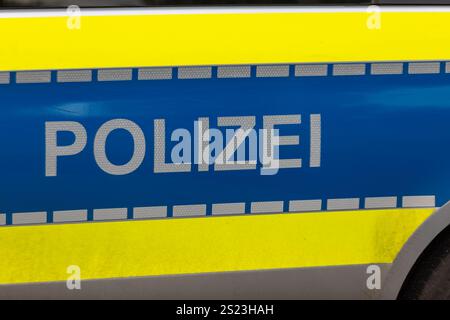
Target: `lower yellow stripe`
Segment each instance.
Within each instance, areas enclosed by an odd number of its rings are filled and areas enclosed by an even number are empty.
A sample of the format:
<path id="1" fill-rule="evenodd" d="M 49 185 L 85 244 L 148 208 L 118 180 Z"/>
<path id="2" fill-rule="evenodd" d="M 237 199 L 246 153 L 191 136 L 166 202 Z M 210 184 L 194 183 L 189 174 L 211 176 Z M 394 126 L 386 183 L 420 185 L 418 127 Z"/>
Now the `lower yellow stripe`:
<path id="1" fill-rule="evenodd" d="M 219 217 L 97 223 L 9 227 L 0 227 L 0 283 L 4 284 L 49 281 L 61 281 L 67 278 L 66 270 L 69 265 L 79 265 L 82 279 L 89 279 L 247 270 L 377 263 L 391 263 L 409 236 L 430 216 L 434 209 L 393 209 L 389 210 L 360 210 L 356 211 Z"/>

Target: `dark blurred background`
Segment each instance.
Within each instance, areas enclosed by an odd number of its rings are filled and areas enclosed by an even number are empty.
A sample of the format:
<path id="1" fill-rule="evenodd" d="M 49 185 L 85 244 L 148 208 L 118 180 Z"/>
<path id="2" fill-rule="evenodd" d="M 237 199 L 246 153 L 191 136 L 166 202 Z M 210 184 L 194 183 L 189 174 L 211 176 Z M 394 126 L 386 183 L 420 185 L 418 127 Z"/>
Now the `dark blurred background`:
<path id="1" fill-rule="evenodd" d="M 77 5 L 80 7 L 130 7 L 175 6 L 209 6 L 232 5 L 303 5 L 348 4 L 367 4 L 371 1 L 353 0 L 0 0 L 0 7 L 7 8 L 56 8 L 67 7 L 71 5 Z"/>
<path id="2" fill-rule="evenodd" d="M 429 5 L 450 4 L 450 0 L 0 0 L 0 9 L 17 8 L 65 8 L 71 5 L 77 5 L 82 8 L 97 7 L 151 7 L 174 6 L 182 6 L 186 7 L 193 6 L 222 6 L 231 5 L 235 6 L 282 5 L 356 5 L 383 4 L 396 4 Z"/>

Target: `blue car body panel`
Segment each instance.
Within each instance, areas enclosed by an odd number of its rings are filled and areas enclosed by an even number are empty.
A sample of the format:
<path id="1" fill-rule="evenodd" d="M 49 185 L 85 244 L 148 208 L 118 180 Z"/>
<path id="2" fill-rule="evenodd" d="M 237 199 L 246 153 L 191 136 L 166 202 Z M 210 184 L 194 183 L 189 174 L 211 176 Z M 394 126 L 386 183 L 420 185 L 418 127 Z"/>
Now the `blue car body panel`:
<path id="1" fill-rule="evenodd" d="M 450 169 L 446 161 L 450 139 L 447 128 L 450 117 L 450 74 L 413 75 L 409 74 L 348 76 L 295 77 L 292 65 L 290 76 L 282 78 L 258 78 L 252 66 L 252 77 L 239 79 L 177 79 L 175 67 L 173 80 L 138 81 L 135 68 L 132 81 L 69 83 L 57 83 L 54 70 L 51 83 L 21 84 L 13 83 L 0 85 L 0 122 L 1 174 L 0 211 L 7 213 L 7 224 L 11 224 L 12 212 L 47 211 L 51 222 L 51 211 L 87 208 L 92 221 L 92 208 L 103 208 L 193 204 L 208 204 L 207 215 L 211 214 L 211 204 L 258 201 L 284 201 L 285 211 L 288 200 L 391 196 L 432 194 L 436 196 L 436 206 L 442 206 L 450 197 L 449 181 Z M 275 175 L 261 175 L 260 170 L 216 171 L 199 172 L 194 164 L 191 172 L 175 173 L 153 173 L 154 119 L 166 119 L 166 159 L 170 159 L 170 151 L 175 142 L 170 142 L 170 132 L 178 127 L 193 131 L 193 123 L 200 117 L 209 117 L 211 127 L 216 127 L 218 116 L 256 116 L 256 127 L 261 128 L 264 115 L 288 115 L 301 114 L 301 125 L 288 125 L 280 127 L 280 135 L 300 135 L 300 146 L 280 146 L 280 157 L 285 158 L 303 158 L 303 168 L 282 169 Z M 111 175 L 101 170 L 94 160 L 93 149 L 94 136 L 100 126 L 111 119 L 128 119 L 139 125 L 146 137 L 146 157 L 137 171 L 121 176 Z M 49 121 L 75 121 L 81 123 L 87 130 L 87 145 L 80 154 L 58 158 L 58 174 L 54 177 L 45 176 L 45 124 Z M 119 164 L 127 162 L 133 151 L 133 141 L 128 133 L 118 130 L 108 137 L 106 151 L 111 162 Z M 308 167 L 310 114 L 321 114 L 321 167 Z M 58 145 L 73 144 L 73 135 L 59 134 Z"/>

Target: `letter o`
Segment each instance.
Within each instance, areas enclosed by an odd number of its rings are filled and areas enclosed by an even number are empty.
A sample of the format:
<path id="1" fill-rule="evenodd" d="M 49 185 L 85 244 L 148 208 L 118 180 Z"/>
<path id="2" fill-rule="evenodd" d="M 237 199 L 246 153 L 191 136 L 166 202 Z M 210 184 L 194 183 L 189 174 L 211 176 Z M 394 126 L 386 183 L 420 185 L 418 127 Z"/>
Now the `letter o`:
<path id="1" fill-rule="evenodd" d="M 100 127 L 96 134 L 94 142 L 94 155 L 97 165 L 104 171 L 112 175 L 126 175 L 136 170 L 141 164 L 145 156 L 145 151 L 146 147 L 145 142 L 145 137 L 140 127 L 135 123 L 126 119 L 115 119 L 106 122 Z M 122 129 L 128 131 L 132 136 L 134 144 L 133 154 L 130 160 L 126 164 L 120 165 L 116 165 L 110 162 L 106 154 L 106 141 L 109 134 L 116 129 Z"/>

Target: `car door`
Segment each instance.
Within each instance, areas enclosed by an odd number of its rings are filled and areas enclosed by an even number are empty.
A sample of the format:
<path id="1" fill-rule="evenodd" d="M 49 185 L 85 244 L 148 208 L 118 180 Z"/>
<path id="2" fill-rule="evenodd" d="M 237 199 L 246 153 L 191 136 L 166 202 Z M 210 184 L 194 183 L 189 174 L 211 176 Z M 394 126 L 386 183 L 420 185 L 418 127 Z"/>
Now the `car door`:
<path id="1" fill-rule="evenodd" d="M 448 46 L 448 34 L 436 31 L 432 40 L 426 34 L 445 25 L 448 13 L 386 8 L 382 14 L 368 3 L 356 2 L 319 7 L 285 1 L 284 6 L 152 6 L 137 2 L 135 7 L 104 1 L 95 9 L 86 4 L 57 9 L 67 4 L 51 3 L 35 9 L 4 9 L 0 14 L 1 45 L 0 62 L 0 134 L 2 187 L 0 194 L 1 240 L 0 281 L 9 297 L 22 288 L 35 288 L 34 294 L 47 291 L 70 297 L 78 292 L 67 289 L 66 280 L 75 274 L 86 284 L 82 293 L 90 298 L 112 292 L 110 285 L 126 288 L 131 296 L 159 297 L 370 297 L 378 295 L 378 285 L 367 286 L 368 271 L 373 265 L 383 280 L 404 243 L 429 215 L 449 198 L 444 179 L 450 170 L 435 153 L 450 139 L 444 130 L 448 117 L 448 67 L 441 46 Z M 418 29 L 419 20 L 430 22 L 426 30 Z"/>

